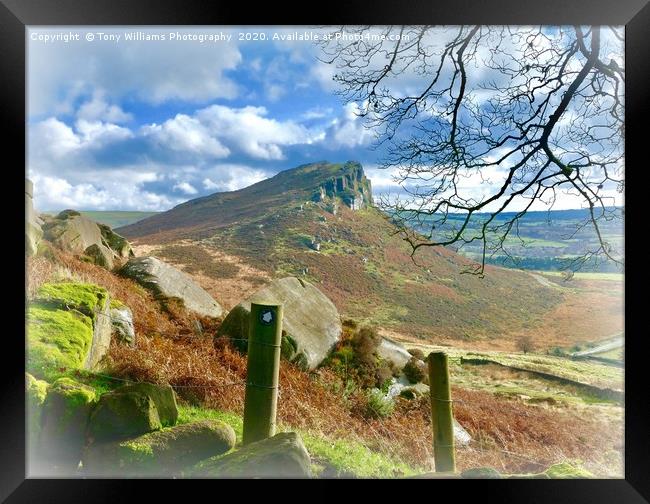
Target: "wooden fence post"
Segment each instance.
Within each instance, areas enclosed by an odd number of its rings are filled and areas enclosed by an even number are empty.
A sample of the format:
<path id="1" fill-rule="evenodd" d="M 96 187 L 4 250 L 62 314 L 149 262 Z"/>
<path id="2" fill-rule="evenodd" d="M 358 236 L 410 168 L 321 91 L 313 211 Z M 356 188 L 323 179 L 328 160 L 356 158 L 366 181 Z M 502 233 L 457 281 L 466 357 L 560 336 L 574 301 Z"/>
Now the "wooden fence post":
<path id="1" fill-rule="evenodd" d="M 455 472 L 455 455 L 452 404 L 451 398 L 447 355 L 443 352 L 431 352 L 428 357 L 431 408 L 432 416 L 434 458 L 436 472 Z"/>
<path id="2" fill-rule="evenodd" d="M 283 311 L 283 305 L 257 304 L 251 303 L 248 343 L 247 370 L 243 428 L 243 444 L 247 444 L 273 436 L 275 432 L 277 404 Z"/>

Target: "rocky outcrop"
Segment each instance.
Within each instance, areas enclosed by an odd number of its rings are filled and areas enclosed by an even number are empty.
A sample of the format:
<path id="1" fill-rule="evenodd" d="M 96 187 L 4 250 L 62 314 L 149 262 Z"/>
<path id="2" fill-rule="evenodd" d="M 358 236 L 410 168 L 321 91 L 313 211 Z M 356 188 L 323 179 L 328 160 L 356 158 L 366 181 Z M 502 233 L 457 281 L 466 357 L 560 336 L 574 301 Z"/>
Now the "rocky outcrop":
<path id="1" fill-rule="evenodd" d="M 286 277 L 272 282 L 238 305 L 231 311 L 223 322 L 215 338 L 228 337 L 236 340 L 248 338 L 251 303 L 282 303 L 284 307 L 282 353 L 283 357 L 308 369 L 313 369 L 323 361 L 335 344 L 339 341 L 342 329 L 338 312 L 335 306 L 323 293 L 310 283 L 294 277 Z M 244 343 L 237 346 L 243 350 L 247 347 Z"/>
<path id="2" fill-rule="evenodd" d="M 236 435 L 232 427 L 222 422 L 214 420 L 203 420 L 157 431 L 126 440 L 104 443 L 93 443 L 86 449 L 83 460 L 84 475 L 89 476 L 116 477 L 177 476 L 182 474 L 183 470 L 190 468 L 199 461 L 223 454 L 231 450 L 236 442 Z"/>
<path id="3" fill-rule="evenodd" d="M 90 418 L 88 429 L 89 440 L 98 442 L 122 439 L 140 435 L 166 427 L 175 425 L 178 417 L 178 412 L 175 393 L 169 384 L 164 386 L 145 383 L 136 383 L 123 386 L 113 391 L 102 395 Z"/>
<path id="4" fill-rule="evenodd" d="M 333 177 L 317 188 L 313 198 L 316 201 L 324 201 L 328 198 L 340 198 L 344 204 L 353 210 L 357 210 L 369 206 L 373 205 L 371 183 L 366 176 L 360 163 L 350 161 L 345 164 L 341 173 Z"/>
<path id="5" fill-rule="evenodd" d="M 134 255 L 129 242 L 124 238 L 116 233 L 108 226 L 97 223 L 85 217 L 75 210 L 64 210 L 54 217 L 46 217 L 43 226 L 44 238 L 60 248 L 78 254 L 83 255 L 96 264 L 108 269 L 112 269 L 115 260 L 130 257 Z"/>
<path id="6" fill-rule="evenodd" d="M 34 256 L 37 252 L 38 246 L 43 236 L 42 226 L 43 222 L 35 211 L 33 204 L 33 185 L 31 181 L 26 178 L 25 195 L 25 211 L 26 215 L 25 226 L 25 250 L 27 256 Z"/>
<path id="7" fill-rule="evenodd" d="M 203 289 L 198 285 L 187 275 L 176 268 L 154 257 L 131 258 L 120 270 L 121 274 L 136 281 L 146 288 L 150 290 L 159 298 L 165 299 L 174 298 L 181 300 L 187 309 L 203 316 L 218 318 L 224 314 L 223 308 Z"/>
<path id="8" fill-rule="evenodd" d="M 273 437 L 249 444 L 234 452 L 215 460 L 207 460 L 203 462 L 192 472 L 192 476 L 197 477 L 224 478 L 249 478 L 253 477 L 270 478 L 311 478 L 311 459 L 299 435 L 292 432 L 277 434 Z"/>
<path id="9" fill-rule="evenodd" d="M 39 290 L 29 306 L 27 336 L 28 355 L 27 362 L 27 370 L 35 376 L 41 378 L 58 373 L 63 369 L 96 369 L 109 347 L 111 338 L 110 309 L 110 301 L 108 292 L 97 285 L 73 282 L 45 283 Z"/>

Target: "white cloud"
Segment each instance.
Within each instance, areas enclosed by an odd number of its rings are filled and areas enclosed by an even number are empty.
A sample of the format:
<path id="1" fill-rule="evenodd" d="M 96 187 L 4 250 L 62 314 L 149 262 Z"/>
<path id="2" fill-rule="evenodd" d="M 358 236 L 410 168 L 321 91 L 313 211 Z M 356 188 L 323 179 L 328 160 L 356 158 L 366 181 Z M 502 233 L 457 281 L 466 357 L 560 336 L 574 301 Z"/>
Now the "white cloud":
<path id="1" fill-rule="evenodd" d="M 47 175 L 31 174 L 35 192 L 34 197 L 36 208 L 40 211 L 46 211 L 59 210 L 64 208 L 105 210 L 118 209 L 149 210 L 153 211 L 164 210 L 183 201 L 141 189 L 137 183 L 126 183 L 126 179 L 145 181 L 155 179 L 157 174 L 151 173 L 134 177 L 132 172 L 124 175 L 114 174 L 113 180 L 102 180 L 101 185 L 96 182 L 71 182 L 61 177 Z"/>
<path id="2" fill-rule="evenodd" d="M 118 105 L 109 105 L 106 100 L 104 91 L 95 90 L 92 99 L 82 104 L 77 113 L 77 118 L 89 121 L 105 121 L 111 123 L 121 123 L 126 122 L 132 119 L 132 115 L 123 111 Z"/>
<path id="3" fill-rule="evenodd" d="M 198 190 L 189 183 L 187 182 L 181 182 L 174 185 L 173 188 L 182 192 L 188 195 L 194 195 L 198 193 Z"/>
<path id="4" fill-rule="evenodd" d="M 158 104 L 171 100 L 180 100 L 199 103 L 219 98 L 232 99 L 238 95 L 239 87 L 225 73 L 238 67 L 242 60 L 236 41 L 212 43 L 170 41 L 152 42 L 122 40 L 118 43 L 101 41 L 85 42 L 85 33 L 97 32 L 97 28 L 83 29 L 73 27 L 28 28 L 28 108 L 30 116 L 38 116 L 67 113 L 74 110 L 77 99 L 92 95 L 95 89 L 102 89 L 106 100 L 115 102 L 126 96 L 133 97 L 150 104 Z M 47 44 L 30 40 L 33 33 L 56 33 L 72 31 L 81 35 L 81 40 L 76 42 Z M 135 31 L 151 34 L 169 33 L 165 28 L 102 28 L 101 32 L 119 34 Z M 109 107 L 101 119 L 116 122 L 120 112 Z M 214 28 L 200 28 L 204 33 L 225 31 L 220 27 Z M 179 29 L 180 34 L 192 31 L 192 29 Z M 100 106 L 89 106 L 89 113 Z"/>
<path id="5" fill-rule="evenodd" d="M 244 165 L 232 164 L 219 164 L 203 172 L 207 175 L 202 182 L 203 186 L 206 190 L 219 191 L 235 191 L 247 187 L 267 178 L 269 174 L 263 170 Z"/>
<path id="6" fill-rule="evenodd" d="M 265 117 L 268 111 L 263 107 L 257 107 L 249 106 L 237 109 L 218 105 L 213 105 L 197 112 L 195 116 L 226 144 L 235 146 L 243 153 L 254 158 L 269 160 L 280 160 L 284 158 L 282 147 L 299 144 L 309 144 L 323 138 L 321 132 L 313 132 L 301 125 L 292 121 L 280 121 Z"/>
<path id="7" fill-rule="evenodd" d="M 151 139 L 158 144 L 176 151 L 189 152 L 211 156 L 217 158 L 222 158 L 226 157 L 230 154 L 230 150 L 221 144 L 201 122 L 195 118 L 182 114 L 178 114 L 172 119 L 167 120 L 161 125 L 154 124 L 144 126 L 142 129 L 143 134 Z"/>
<path id="8" fill-rule="evenodd" d="M 350 102 L 343 106 L 342 114 L 331 122 L 327 132 L 327 147 L 331 149 L 337 149 L 342 147 L 351 148 L 369 145 L 375 138 L 375 134 L 370 130 L 364 126 L 364 122 L 362 118 L 358 116 L 360 109 L 359 105 L 354 102 Z"/>

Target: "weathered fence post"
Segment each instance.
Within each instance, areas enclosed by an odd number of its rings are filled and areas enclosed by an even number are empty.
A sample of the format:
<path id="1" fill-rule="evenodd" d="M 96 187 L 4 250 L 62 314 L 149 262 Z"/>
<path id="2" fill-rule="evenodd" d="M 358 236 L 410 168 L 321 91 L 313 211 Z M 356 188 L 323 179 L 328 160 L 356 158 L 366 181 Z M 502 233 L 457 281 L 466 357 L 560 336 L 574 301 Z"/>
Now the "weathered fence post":
<path id="1" fill-rule="evenodd" d="M 451 398 L 447 355 L 443 352 L 434 352 L 429 354 L 428 359 L 431 408 L 432 416 L 434 459 L 436 472 L 455 472 L 455 455 L 452 404 Z"/>
<path id="2" fill-rule="evenodd" d="M 283 310 L 283 305 L 253 304 L 251 306 L 248 342 L 247 375 L 245 398 L 243 430 L 243 444 L 247 444 L 273 436 L 275 432 L 281 341 Z"/>

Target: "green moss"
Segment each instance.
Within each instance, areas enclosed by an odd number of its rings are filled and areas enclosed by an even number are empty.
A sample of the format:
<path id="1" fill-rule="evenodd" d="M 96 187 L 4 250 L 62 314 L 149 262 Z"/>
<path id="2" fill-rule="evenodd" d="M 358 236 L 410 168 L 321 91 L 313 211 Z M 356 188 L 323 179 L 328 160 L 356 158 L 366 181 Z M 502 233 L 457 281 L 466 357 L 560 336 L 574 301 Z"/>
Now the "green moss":
<path id="1" fill-rule="evenodd" d="M 50 306 L 44 306 L 38 302 L 29 306 L 28 321 L 28 348 L 27 371 L 38 377 L 51 379 L 57 376 L 66 369 L 81 368 L 90 348 L 93 332 L 92 318 L 77 312 L 57 309 Z"/>
<path id="2" fill-rule="evenodd" d="M 593 478 L 594 476 L 592 473 L 581 467 L 578 463 L 564 462 L 550 466 L 544 473 L 551 478 L 556 479 L 588 478 Z"/>
<path id="3" fill-rule="evenodd" d="M 109 296 L 105 289 L 93 284 L 71 282 L 45 283 L 38 291 L 33 302 L 29 305 L 28 322 L 28 371 L 39 377 L 53 379 L 69 369 L 81 368 L 90 348 L 93 331 L 93 322 L 97 312 L 104 309 Z"/>
<path id="4" fill-rule="evenodd" d="M 32 400 L 35 404 L 42 405 L 45 400 L 50 384 L 43 380 L 40 380 L 28 373 L 25 373 L 26 377 L 26 389 L 31 402 Z"/>
<path id="5" fill-rule="evenodd" d="M 117 299 L 113 298 L 112 298 L 110 302 L 110 308 L 113 309 L 117 309 L 122 308 L 126 306 L 123 302 Z"/>
<path id="6" fill-rule="evenodd" d="M 42 407 L 46 398 L 50 386 L 47 382 L 37 379 L 30 374 L 26 373 L 27 412 L 27 430 L 29 450 L 33 455 L 41 429 L 41 423 Z"/>
<path id="7" fill-rule="evenodd" d="M 53 305 L 58 308 L 73 309 L 80 311 L 84 314 L 93 318 L 97 310 L 104 310 L 108 294 L 106 289 L 93 284 L 70 282 L 61 282 L 59 283 L 47 283 L 42 286 L 37 293 L 36 300 L 43 304 Z"/>
<path id="8" fill-rule="evenodd" d="M 52 385 L 50 394 L 57 396 L 63 408 L 59 413 L 59 422 L 65 424 L 81 410 L 86 409 L 98 399 L 96 391 L 92 387 L 78 382 L 68 377 L 63 377 L 56 380 Z"/>

